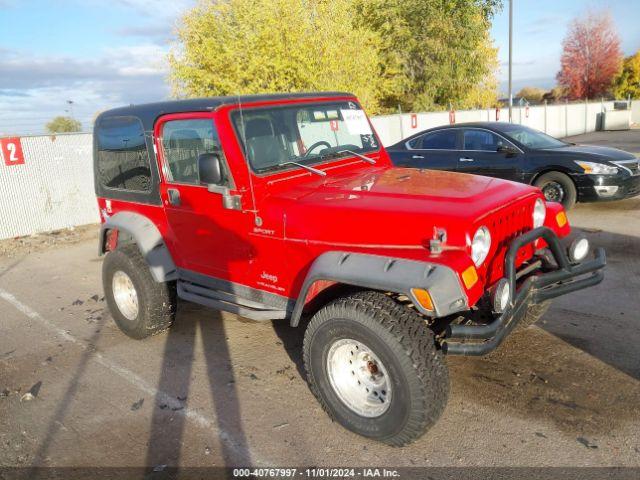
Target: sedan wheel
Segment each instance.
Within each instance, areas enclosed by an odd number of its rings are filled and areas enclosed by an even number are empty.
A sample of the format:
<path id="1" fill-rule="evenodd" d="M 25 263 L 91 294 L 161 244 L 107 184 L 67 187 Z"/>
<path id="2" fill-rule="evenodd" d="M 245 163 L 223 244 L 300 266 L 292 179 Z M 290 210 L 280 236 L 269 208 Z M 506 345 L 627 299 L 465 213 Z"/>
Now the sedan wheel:
<path id="1" fill-rule="evenodd" d="M 541 175 L 535 180 L 534 185 L 540 188 L 547 201 L 561 203 L 566 210 L 571 209 L 576 202 L 577 198 L 577 189 L 571 178 L 562 172 L 552 171 Z"/>
<path id="2" fill-rule="evenodd" d="M 550 182 L 544 186 L 542 190 L 546 200 L 553 202 L 557 202 L 562 203 L 565 196 L 565 193 L 563 187 L 560 183 L 556 182 Z"/>

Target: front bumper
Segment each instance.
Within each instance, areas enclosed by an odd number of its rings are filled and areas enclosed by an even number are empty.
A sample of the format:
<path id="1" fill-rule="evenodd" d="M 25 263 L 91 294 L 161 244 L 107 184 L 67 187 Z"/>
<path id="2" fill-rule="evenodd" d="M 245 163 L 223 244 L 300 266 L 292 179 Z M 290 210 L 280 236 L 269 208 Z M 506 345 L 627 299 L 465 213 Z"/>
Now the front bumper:
<path id="1" fill-rule="evenodd" d="M 640 175 L 581 175 L 574 177 L 578 190 L 578 202 L 588 202 L 614 200 L 620 200 L 640 195 Z"/>
<path id="2" fill-rule="evenodd" d="M 524 316 L 529 305 L 537 303 L 598 284 L 604 279 L 603 269 L 606 264 L 606 257 L 603 248 L 596 249 L 592 260 L 576 264 L 571 263 L 557 235 L 548 227 L 539 227 L 514 239 L 505 257 L 505 277 L 509 283 L 511 295 L 510 304 L 502 314 L 489 324 L 483 325 L 470 325 L 452 324 L 447 327 L 442 344 L 443 352 L 452 355 L 462 355 L 477 356 L 486 354 L 496 349 Z M 556 264 L 554 269 L 543 273 L 533 273 L 518 283 L 516 268 L 516 256 L 520 248 L 538 239 L 539 237 L 545 240 Z"/>

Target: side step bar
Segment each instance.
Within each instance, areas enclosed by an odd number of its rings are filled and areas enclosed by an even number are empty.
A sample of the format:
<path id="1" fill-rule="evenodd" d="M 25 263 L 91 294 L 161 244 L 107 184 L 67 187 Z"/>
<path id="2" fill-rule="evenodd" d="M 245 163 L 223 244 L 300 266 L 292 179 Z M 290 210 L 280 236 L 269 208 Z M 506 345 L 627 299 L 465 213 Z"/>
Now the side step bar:
<path id="1" fill-rule="evenodd" d="M 269 306 L 234 295 L 230 293 L 211 289 L 188 282 L 182 281 L 177 281 L 177 291 L 178 295 L 181 299 L 206 306 L 215 309 L 232 313 L 253 320 L 264 321 L 288 318 L 289 313 L 284 310 L 276 310 Z"/>

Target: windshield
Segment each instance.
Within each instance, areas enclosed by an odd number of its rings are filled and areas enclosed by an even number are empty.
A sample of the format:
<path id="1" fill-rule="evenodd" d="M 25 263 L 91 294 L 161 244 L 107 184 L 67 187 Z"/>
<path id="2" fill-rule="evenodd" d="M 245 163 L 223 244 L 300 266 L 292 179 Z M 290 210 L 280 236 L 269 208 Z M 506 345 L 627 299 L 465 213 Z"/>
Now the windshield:
<path id="1" fill-rule="evenodd" d="M 336 102 L 298 105 L 292 106 L 237 110 L 232 115 L 233 122 L 239 137 L 242 141 L 247 158 L 253 170 L 259 173 L 273 171 L 291 167 L 290 161 L 308 165 L 330 158 L 353 155 L 344 151 L 346 150 L 361 154 L 378 150 L 380 142 L 373 132 L 367 116 L 358 104 L 353 101 Z"/>
<path id="2" fill-rule="evenodd" d="M 507 136 L 516 141 L 532 149 L 540 149 L 559 148 L 568 145 L 568 144 L 544 133 L 524 126 L 518 126 L 514 125 L 514 126 L 502 132 Z"/>

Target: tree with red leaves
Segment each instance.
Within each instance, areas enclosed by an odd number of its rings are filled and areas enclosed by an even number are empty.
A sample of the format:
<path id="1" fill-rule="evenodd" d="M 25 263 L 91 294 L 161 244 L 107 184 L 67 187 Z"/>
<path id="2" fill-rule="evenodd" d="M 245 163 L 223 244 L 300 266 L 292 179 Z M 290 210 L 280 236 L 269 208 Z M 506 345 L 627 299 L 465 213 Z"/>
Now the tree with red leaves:
<path id="1" fill-rule="evenodd" d="M 561 69 L 557 76 L 558 83 L 566 88 L 569 99 L 595 98 L 606 94 L 610 89 L 614 79 L 620 72 L 622 61 L 619 38 L 609 13 L 599 14 L 592 13 L 583 18 L 575 19 L 570 26 L 569 31 L 563 42 L 563 52 L 561 58 Z"/>

